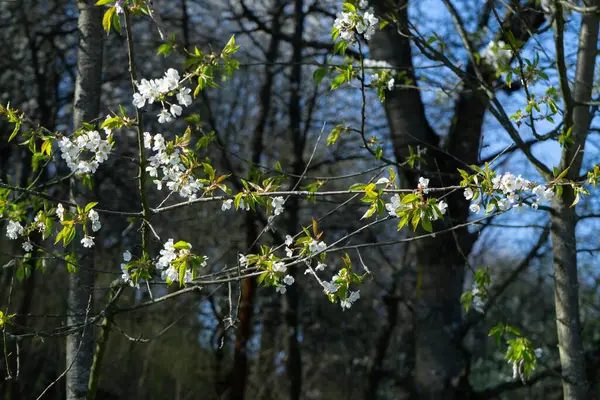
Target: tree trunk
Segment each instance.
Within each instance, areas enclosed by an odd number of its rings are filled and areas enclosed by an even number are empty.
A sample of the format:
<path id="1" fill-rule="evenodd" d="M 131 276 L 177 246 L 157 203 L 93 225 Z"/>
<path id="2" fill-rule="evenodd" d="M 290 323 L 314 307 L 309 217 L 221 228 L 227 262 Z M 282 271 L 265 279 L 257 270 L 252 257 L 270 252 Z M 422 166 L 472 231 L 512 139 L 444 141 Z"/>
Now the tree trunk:
<path id="1" fill-rule="evenodd" d="M 585 361 L 579 311 L 579 295 L 577 263 L 576 234 L 577 215 L 574 207 L 570 207 L 575 197 L 571 187 L 565 186 L 562 197 L 553 199 L 551 218 L 552 225 L 551 234 L 553 249 L 553 261 L 555 285 L 555 307 L 560 359 L 563 378 L 563 392 L 565 400 L 585 400 L 589 389 L 585 371 Z M 561 162 L 561 169 L 570 168 L 566 178 L 577 181 L 582 164 L 584 148 L 591 120 L 589 106 L 577 105 L 591 100 L 598 40 L 599 24 L 599 15 L 595 13 L 582 14 L 575 78 L 572 94 L 572 102 L 565 98 L 566 107 L 570 107 L 569 103 L 576 105 L 571 110 L 567 110 L 566 115 L 572 114 L 572 136 L 574 143 L 564 147 Z M 569 128 L 570 121 L 565 117 L 565 131 Z M 600 1 L 596 0 L 587 5 L 600 5 Z"/>
<path id="2" fill-rule="evenodd" d="M 427 150 L 425 157 L 427 164 L 415 169 L 400 171 L 401 187 L 415 189 L 420 175 L 429 178 L 432 186 L 445 186 L 456 183 L 452 176 L 458 178 L 457 168 L 465 168 L 464 164 L 478 164 L 483 123 L 489 100 L 465 84 L 456 103 L 446 147 L 440 148 L 440 138 L 428 123 L 413 67 L 408 14 L 409 0 L 396 0 L 393 5 L 398 24 L 376 33 L 370 43 L 370 51 L 374 59 L 387 61 L 408 80 L 411 87 L 397 87 L 386 95 L 385 108 L 397 163 L 403 162 L 409 154 L 409 145 L 414 148 L 418 146 Z M 464 266 L 475 240 L 464 228 L 451 233 L 414 242 L 411 251 L 420 277 L 415 311 L 415 388 L 420 399 L 449 399 L 464 398 L 463 390 L 468 390 L 463 354 L 460 350 L 460 337 L 456 329 L 461 320 L 460 298 L 464 282 Z M 517 39 L 526 42 L 530 34 L 545 21 L 543 15 L 534 9 L 534 0 L 530 0 L 522 9 L 516 8 L 507 14 L 501 32 L 511 31 Z M 469 215 L 468 205 L 461 193 L 455 192 L 444 199 L 448 204 L 448 214 L 442 223 L 436 225 L 436 230 L 467 222 Z M 473 65 L 468 64 L 466 71 L 469 80 L 476 82 Z M 381 1 L 376 3 L 382 15 L 390 4 Z"/>
<path id="3" fill-rule="evenodd" d="M 243 280 L 239 314 L 239 323 L 236 335 L 233 372 L 232 377 L 233 381 L 230 396 L 231 400 L 245 399 L 245 394 L 248 371 L 248 365 L 247 344 L 252 333 L 252 317 L 255 300 L 256 284 L 256 278 L 252 277 Z M 276 60 L 279 50 L 280 15 L 283 10 L 280 0 L 273 0 L 276 6 L 273 18 L 273 33 L 266 55 L 266 71 L 265 82 L 262 87 L 259 95 L 260 107 L 257 124 L 254 130 L 251 144 L 252 164 L 259 165 L 263 152 L 263 140 L 266 127 L 271 108 L 272 87 L 274 83 L 274 73 L 272 63 Z M 258 236 L 257 218 L 249 212 L 246 218 L 246 240 L 251 253 L 258 253 L 258 246 L 254 243 Z"/>
<path id="4" fill-rule="evenodd" d="M 300 101 L 302 70 L 302 58 L 304 22 L 303 0 L 295 0 L 294 17 L 294 30 L 292 46 L 292 69 L 290 79 L 291 93 L 289 107 L 290 129 L 292 137 L 293 151 L 294 156 L 292 168 L 293 174 L 297 176 L 301 175 L 305 167 L 303 159 L 303 155 L 305 140 L 302 133 L 301 124 L 301 106 Z M 298 309 L 300 285 L 297 281 L 287 288 L 283 304 L 283 315 L 285 323 L 284 337 L 286 352 L 286 369 L 290 385 L 289 390 L 289 400 L 299 400 L 302 392 L 302 361 L 298 336 L 299 332 Z M 299 220 L 299 201 L 297 197 L 293 197 L 288 200 L 288 221 L 287 225 L 289 232 L 297 232 Z M 297 274 L 297 269 L 295 268 L 287 272 L 296 280 Z"/>
<path id="5" fill-rule="evenodd" d="M 73 113 L 73 129 L 81 128 L 83 122 L 88 122 L 97 118 L 99 112 L 101 85 L 103 38 L 104 34 L 102 24 L 103 8 L 94 6 L 95 1 L 91 0 L 78 1 L 79 15 L 78 22 L 79 38 L 76 80 Z M 93 329 L 90 325 L 67 337 L 66 350 L 66 367 L 68 371 L 66 375 L 67 400 L 82 400 L 86 398 L 91 364 L 93 353 Z M 94 278 L 93 270 L 81 269 L 76 273 L 69 274 L 68 314 L 67 325 L 81 325 L 87 322 L 85 316 L 93 292 Z M 93 266 L 92 254 L 87 254 L 86 266 Z M 72 181 L 70 190 L 74 191 L 76 182 Z"/>

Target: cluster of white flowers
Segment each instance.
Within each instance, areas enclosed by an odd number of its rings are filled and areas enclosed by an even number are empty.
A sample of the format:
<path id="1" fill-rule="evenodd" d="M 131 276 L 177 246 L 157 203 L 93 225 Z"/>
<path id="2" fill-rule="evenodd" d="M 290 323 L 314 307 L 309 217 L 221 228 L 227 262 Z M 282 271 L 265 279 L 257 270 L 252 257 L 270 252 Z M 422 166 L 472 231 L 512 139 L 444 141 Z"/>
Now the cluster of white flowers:
<path id="1" fill-rule="evenodd" d="M 351 42 L 355 40 L 355 31 L 359 34 L 364 34 L 365 40 L 370 40 L 375 32 L 376 27 L 379 20 L 371 11 L 367 11 L 362 14 L 358 12 L 339 12 L 334 22 L 334 28 L 338 30 L 342 39 Z M 368 5 L 367 1 L 362 1 L 359 5 L 361 9 L 365 9 Z"/>
<path id="2" fill-rule="evenodd" d="M 502 65 L 506 65 L 510 62 L 512 55 L 512 51 L 504 48 L 506 46 L 505 42 L 501 41 L 496 42 L 491 40 L 481 54 L 481 58 L 486 65 L 492 66 L 495 70 L 499 69 Z"/>
<path id="3" fill-rule="evenodd" d="M 173 261 L 190 254 L 192 246 L 190 243 L 186 243 L 186 248 L 179 249 L 175 248 L 173 239 L 169 239 L 164 245 L 162 250 L 160 252 L 160 256 L 156 264 L 156 268 L 161 271 L 161 279 L 165 280 L 169 280 L 173 282 L 179 282 L 179 272 L 173 264 Z M 192 271 L 188 269 L 185 273 L 183 282 L 188 283 L 192 282 Z M 204 257 L 204 260 L 200 266 L 201 267 L 206 267 L 207 263 L 208 257 Z"/>
<path id="4" fill-rule="evenodd" d="M 124 282 L 129 284 L 132 287 L 139 289 L 139 285 L 140 281 L 139 279 L 137 283 L 134 283 L 130 274 L 126 267 L 128 262 L 132 260 L 132 254 L 128 251 L 130 250 L 126 250 L 122 255 L 124 263 L 121 264 L 121 268 L 122 274 L 121 278 Z"/>
<path id="5" fill-rule="evenodd" d="M 107 139 L 103 139 L 98 131 L 89 131 L 81 134 L 72 140 L 67 137 L 63 137 L 58 143 L 62 158 L 63 158 L 72 172 L 78 175 L 88 173 L 95 173 L 101 163 L 107 160 L 112 147 L 110 143 Z M 85 153 L 89 157 L 84 157 Z"/>
<path id="6" fill-rule="evenodd" d="M 322 252 L 326 250 L 327 246 L 326 242 L 321 241 L 317 241 L 313 239 L 309 242 L 308 247 L 311 254 L 311 255 L 315 255 Z"/>
<path id="7" fill-rule="evenodd" d="M 385 204 L 386 209 L 389 215 L 393 217 L 399 217 L 402 212 L 412 209 L 412 204 L 402 204 L 402 200 L 398 194 L 396 194 L 391 197 L 390 202 Z M 439 219 L 443 215 L 447 212 L 448 204 L 444 200 L 440 200 L 436 205 L 439 210 L 440 214 L 438 214 L 437 210 L 433 209 L 432 215 L 429 220 L 435 221 Z M 422 177 L 420 177 L 418 183 L 417 190 L 421 191 L 425 194 L 430 193 L 429 184 L 430 180 Z"/>
<path id="8" fill-rule="evenodd" d="M 363 66 L 366 72 L 371 73 L 370 80 L 370 85 L 376 85 L 379 83 L 383 83 L 389 91 L 393 90 L 395 83 L 394 74 L 394 70 L 392 66 L 387 61 L 379 60 L 365 59 L 363 62 Z"/>
<path id="9" fill-rule="evenodd" d="M 7 229 L 6 235 L 9 239 L 14 240 L 15 240 L 20 236 L 24 234 L 24 228 L 18 221 L 14 221 L 10 220 L 8 224 Z"/>
<path id="10" fill-rule="evenodd" d="M 149 164 L 146 168 L 146 170 L 152 178 L 158 178 L 160 170 L 162 173 L 162 178 L 153 180 L 156 185 L 158 190 L 162 190 L 164 182 L 170 191 L 176 192 L 182 197 L 192 200 L 197 199 L 197 194 L 203 186 L 200 180 L 195 178 L 190 170 L 186 169 L 181 157 L 182 149 L 176 148 L 171 151 L 167 151 L 167 146 L 164 138 L 160 133 L 153 136 L 149 132 L 144 132 L 144 148 L 153 150 L 157 152 L 148 159 Z"/>
<path id="11" fill-rule="evenodd" d="M 287 286 L 291 286 L 295 281 L 293 277 L 290 275 L 286 275 L 283 280 L 283 284 L 278 284 L 276 287 L 276 291 L 281 294 L 285 294 L 287 289 Z"/>
<path id="12" fill-rule="evenodd" d="M 285 199 L 282 196 L 278 196 L 271 199 L 271 204 L 273 208 L 273 212 L 274 216 L 277 216 L 281 214 L 284 210 Z"/>
<path id="13" fill-rule="evenodd" d="M 429 184 L 430 180 L 426 178 L 422 177 L 420 177 L 418 183 L 418 187 L 417 185 L 418 190 L 421 190 L 425 194 L 429 193 Z"/>
<path id="14" fill-rule="evenodd" d="M 493 189 L 500 191 L 505 197 L 498 199 L 497 204 L 500 211 L 506 211 L 513 207 L 520 207 L 522 204 L 522 193 L 529 191 L 535 196 L 531 206 L 533 209 L 537 209 L 540 204 L 551 200 L 554 194 L 553 190 L 543 185 L 536 185 L 530 181 L 524 178 L 520 175 L 516 176 L 509 172 L 507 172 L 502 175 L 498 175 L 492 179 Z M 466 188 L 464 192 L 464 197 L 468 200 L 474 199 L 475 194 L 473 188 Z M 482 210 L 480 204 L 474 203 L 470 205 L 470 211 L 474 213 L 478 213 Z M 488 212 L 494 209 L 489 207 Z"/>
<path id="15" fill-rule="evenodd" d="M 33 250 L 33 246 L 30 240 L 27 238 L 22 245 L 22 249 L 23 248 L 25 252 L 30 252 Z"/>
<path id="16" fill-rule="evenodd" d="M 136 83 L 138 92 L 134 93 L 132 102 L 135 107 L 140 108 L 144 107 L 146 103 L 151 104 L 158 100 L 161 104 L 163 108 L 158 115 L 158 123 L 166 123 L 171 121 L 182 113 L 182 106 L 186 107 L 192 104 L 191 89 L 181 85 L 179 72 L 173 68 L 169 68 L 165 73 L 163 78 L 148 80 L 143 78 L 140 83 Z M 178 104 L 166 101 L 165 98 L 170 95 L 175 95 Z M 167 111 L 167 104 L 169 108 Z"/>
<path id="17" fill-rule="evenodd" d="M 46 224 L 45 224 L 42 211 L 41 211 L 35 216 L 34 220 L 34 224 L 37 229 L 41 232 L 43 232 L 46 228 Z"/>
<path id="18" fill-rule="evenodd" d="M 88 216 L 88 217 L 92 224 L 92 229 L 95 233 L 96 232 L 101 229 L 101 222 L 99 221 L 99 217 L 98 213 L 94 210 L 93 209 L 89 211 Z"/>
<path id="19" fill-rule="evenodd" d="M 343 310 L 348 309 L 360 298 L 360 291 L 350 291 L 348 295 L 345 299 L 341 300 L 340 304 Z"/>
<path id="20" fill-rule="evenodd" d="M 81 239 L 81 244 L 86 248 L 90 248 L 94 246 L 94 237 L 86 235 L 85 237 Z"/>

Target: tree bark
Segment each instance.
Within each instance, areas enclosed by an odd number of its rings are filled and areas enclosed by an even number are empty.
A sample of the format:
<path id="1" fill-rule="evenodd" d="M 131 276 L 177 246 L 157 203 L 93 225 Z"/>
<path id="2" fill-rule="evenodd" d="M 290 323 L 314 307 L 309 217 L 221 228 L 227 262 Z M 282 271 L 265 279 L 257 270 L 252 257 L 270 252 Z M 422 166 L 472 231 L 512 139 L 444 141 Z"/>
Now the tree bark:
<path id="1" fill-rule="evenodd" d="M 586 380 L 584 351 L 580 325 L 577 251 L 576 246 L 576 233 L 577 215 L 575 209 L 572 205 L 575 195 L 570 186 L 565 186 L 561 198 L 554 198 L 552 205 L 551 218 L 552 225 L 551 232 L 555 286 L 555 307 L 560 359 L 563 378 L 563 392 L 565 400 L 582 400 L 587 398 L 589 385 Z M 598 41 L 599 17 L 597 13 L 582 14 L 576 69 L 571 101 L 568 88 L 566 91 L 565 106 L 575 105 L 572 110 L 566 110 L 565 115 L 572 115 L 572 125 L 566 117 L 565 131 L 572 127 L 572 136 L 574 143 L 566 146 L 563 150 L 560 169 L 570 168 L 566 176 L 569 180 L 577 180 L 582 165 L 583 153 L 591 120 L 590 107 L 583 104 L 591 100 Z M 600 5 L 600 1 L 595 0 L 586 5 Z"/>
<path id="2" fill-rule="evenodd" d="M 79 11 L 78 25 L 79 39 L 73 114 L 73 129 L 81 128 L 83 122 L 90 122 L 99 115 L 101 84 L 103 43 L 104 34 L 102 24 L 103 8 L 94 6 L 95 1 L 91 0 L 81 1 L 77 3 Z M 92 326 L 90 325 L 67 337 L 66 350 L 66 367 L 68 371 L 66 375 L 67 400 L 82 400 L 86 398 L 94 344 Z M 81 325 L 86 323 L 85 317 L 94 283 L 94 272 L 87 269 L 81 269 L 76 273 L 69 274 L 68 314 L 67 325 Z M 93 263 L 93 257 L 89 253 L 85 264 L 89 266 Z M 75 181 L 71 181 L 71 190 L 75 190 Z"/>

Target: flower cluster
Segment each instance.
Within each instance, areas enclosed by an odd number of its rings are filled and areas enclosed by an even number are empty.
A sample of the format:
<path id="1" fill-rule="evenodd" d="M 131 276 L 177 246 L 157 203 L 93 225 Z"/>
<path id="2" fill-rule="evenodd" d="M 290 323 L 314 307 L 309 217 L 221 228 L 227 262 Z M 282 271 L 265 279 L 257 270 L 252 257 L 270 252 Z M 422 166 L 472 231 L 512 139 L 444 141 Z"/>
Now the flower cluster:
<path id="1" fill-rule="evenodd" d="M 551 200 L 554 195 L 553 189 L 543 185 L 537 185 L 530 181 L 524 178 L 520 175 L 516 176 L 509 172 L 493 177 L 491 181 L 493 186 L 493 190 L 502 195 L 503 197 L 494 198 L 495 202 L 490 202 L 486 208 L 486 212 L 492 212 L 497 206 L 500 211 L 506 211 L 513 207 L 519 207 L 523 205 L 523 197 L 529 190 L 533 196 L 535 196 L 531 205 L 532 209 L 537 209 L 540 204 Z M 464 192 L 464 197 L 468 200 L 476 200 L 479 196 L 479 192 L 475 189 L 467 187 Z M 470 206 L 470 211 L 478 214 L 481 210 L 481 202 L 477 203 L 473 202 Z"/>
<path id="2" fill-rule="evenodd" d="M 127 249 L 122 255 L 124 263 L 121 264 L 121 268 L 122 274 L 121 278 L 124 282 L 129 284 L 132 287 L 139 289 L 139 285 L 140 281 L 134 282 L 131 275 L 129 271 L 126 267 L 127 267 L 127 263 L 131 261 L 132 257 L 132 255 Z"/>
<path id="3" fill-rule="evenodd" d="M 385 204 L 385 207 L 391 217 L 403 217 L 408 212 L 418 207 L 417 203 L 404 201 L 397 193 L 391 197 L 390 202 Z M 431 212 L 426 216 L 431 221 L 435 221 L 441 218 L 447 211 L 448 205 L 443 199 L 435 203 L 435 207 L 431 207 Z M 427 195 L 430 191 L 429 184 L 430 180 L 426 178 L 420 177 L 417 186 L 417 191 Z M 425 210 L 421 210 L 420 216 L 422 220 L 426 215 Z"/>
<path id="4" fill-rule="evenodd" d="M 162 190 L 164 182 L 170 191 L 176 192 L 182 197 L 192 200 L 196 199 L 198 192 L 204 187 L 199 179 L 195 178 L 190 168 L 186 168 L 181 156 L 183 152 L 181 148 L 175 148 L 172 146 L 168 146 L 163 136 L 159 134 L 152 136 L 149 132 L 144 132 L 144 148 L 153 150 L 157 152 L 148 159 L 149 164 L 146 169 L 150 176 L 157 179 L 152 180 L 156 185 L 158 190 Z M 160 170 L 162 173 L 162 178 L 158 179 Z"/>
<path id="5" fill-rule="evenodd" d="M 389 91 L 393 90 L 395 84 L 394 73 L 395 73 L 393 67 L 386 61 L 381 60 L 363 59 L 363 65 L 365 72 L 371 73 L 370 80 L 370 84 L 375 87 L 385 87 Z"/>
<path id="6" fill-rule="evenodd" d="M 196 267 L 206 267 L 207 263 L 208 257 L 193 256 L 191 253 L 192 244 L 182 241 L 174 243 L 173 239 L 169 239 L 164 245 L 156 264 L 156 268 L 161 272 L 161 278 L 169 282 L 189 283 L 193 281 Z M 180 276 L 183 271 L 183 282 L 180 282 Z"/>
<path id="7" fill-rule="evenodd" d="M 18 239 L 18 237 L 23 235 L 24 233 L 24 227 L 17 221 L 12 221 L 12 220 L 8 223 L 6 235 L 9 239 L 14 240 Z"/>
<path id="8" fill-rule="evenodd" d="M 485 64 L 491 66 L 496 70 L 497 70 L 509 63 L 512 56 L 512 51 L 506 48 L 506 44 L 502 41 L 495 42 L 491 40 L 481 54 L 481 58 Z"/>
<path id="9" fill-rule="evenodd" d="M 271 205 L 273 208 L 273 215 L 276 216 L 280 215 L 284 210 L 285 199 L 280 196 L 278 196 L 271 199 Z"/>
<path id="10" fill-rule="evenodd" d="M 325 294 L 331 297 L 332 296 L 339 291 L 342 286 L 346 286 L 344 280 L 344 278 L 340 276 L 342 274 L 337 274 L 333 276 L 330 282 L 326 281 L 322 281 L 321 284 L 323 288 Z M 348 309 L 360 298 L 360 290 L 354 291 L 344 290 L 344 295 L 340 299 L 340 304 L 343 310 Z"/>
<path id="11" fill-rule="evenodd" d="M 90 248 L 94 246 L 94 237 L 86 235 L 81 240 L 81 244 L 86 248 Z"/>
<path id="12" fill-rule="evenodd" d="M 281 294 L 285 294 L 287 289 L 287 286 L 291 286 L 295 281 L 293 277 L 290 275 L 286 275 L 283 279 L 283 284 L 278 284 L 276 287 L 276 291 Z"/>
<path id="13" fill-rule="evenodd" d="M 344 40 L 350 42 L 355 41 L 355 32 L 364 35 L 365 39 L 370 40 L 375 32 L 376 27 L 379 20 L 372 12 L 367 11 L 362 14 L 353 6 L 346 4 L 345 7 L 346 11 L 339 12 L 333 24 L 334 37 L 338 35 Z M 369 5 L 366 1 L 361 1 L 360 8 L 364 9 Z"/>
<path id="14" fill-rule="evenodd" d="M 327 248 L 327 244 L 325 242 L 312 239 L 308 244 L 308 248 L 311 254 L 314 255 L 324 252 Z"/>
<path id="15" fill-rule="evenodd" d="M 143 78 L 140 83 L 136 83 L 138 92 L 134 93 L 132 102 L 135 107 L 140 108 L 144 107 L 146 103 L 153 104 L 156 100 L 161 103 L 162 109 L 158 115 L 158 123 L 168 123 L 181 114 L 183 109 L 182 106 L 186 107 L 192 104 L 191 89 L 181 86 L 181 82 L 179 72 L 173 68 L 169 68 L 162 78 L 148 80 Z M 177 103 L 166 101 L 167 97 L 175 95 Z"/>
<path id="16" fill-rule="evenodd" d="M 95 173 L 101 163 L 107 160 L 112 147 L 110 137 L 106 139 L 102 139 L 100 133 L 96 131 L 83 132 L 72 140 L 67 137 L 63 137 L 58 142 L 58 146 L 61 152 L 61 156 L 65 161 L 72 172 L 78 175 L 89 173 Z"/>
<path id="17" fill-rule="evenodd" d="M 92 229 L 95 233 L 101 229 L 101 222 L 99 221 L 99 217 L 98 213 L 94 210 L 93 209 L 88 212 L 88 217 L 90 221 L 92 224 Z"/>

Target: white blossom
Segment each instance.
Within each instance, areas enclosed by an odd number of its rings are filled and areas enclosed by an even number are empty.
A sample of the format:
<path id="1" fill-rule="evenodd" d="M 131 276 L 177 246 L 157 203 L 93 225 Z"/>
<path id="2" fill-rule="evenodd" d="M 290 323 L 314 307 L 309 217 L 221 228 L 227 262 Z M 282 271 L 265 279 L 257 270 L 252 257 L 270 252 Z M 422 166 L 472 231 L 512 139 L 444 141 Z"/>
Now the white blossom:
<path id="1" fill-rule="evenodd" d="M 62 221 L 64 220 L 64 213 L 65 211 L 63 205 L 59 203 L 56 210 L 56 214 L 61 222 Z"/>
<path id="2" fill-rule="evenodd" d="M 379 21 L 373 14 L 369 12 L 365 12 L 363 16 L 361 21 L 356 24 L 356 29 L 359 34 L 364 34 L 365 40 L 370 40 L 374 34 L 376 26 Z"/>
<path id="3" fill-rule="evenodd" d="M 387 83 L 387 89 L 388 91 L 392 91 L 394 88 L 395 83 L 395 79 L 393 78 L 391 78 Z"/>
<path id="4" fill-rule="evenodd" d="M 291 275 L 286 275 L 283 280 L 284 283 L 289 286 L 293 284 L 295 280 L 294 279 Z"/>
<path id="5" fill-rule="evenodd" d="M 285 245 L 287 246 L 291 246 L 293 242 L 293 237 L 290 235 L 286 235 L 285 240 Z"/>
<path id="6" fill-rule="evenodd" d="M 340 33 L 341 39 L 348 41 L 354 41 L 354 23 L 352 20 L 353 13 L 345 12 L 338 13 L 333 25 Z"/>
<path id="7" fill-rule="evenodd" d="M 348 309 L 360 298 L 360 291 L 351 291 L 349 295 L 346 299 L 341 300 L 340 304 L 343 310 Z"/>
<path id="8" fill-rule="evenodd" d="M 9 221 L 7 228 L 7 232 L 6 235 L 9 239 L 14 240 L 16 239 L 24 233 L 24 228 L 19 222 L 15 221 Z"/>
<path id="9" fill-rule="evenodd" d="M 283 206 L 285 202 L 285 200 L 282 196 L 278 196 L 273 198 L 272 199 L 271 204 L 273 208 L 273 212 L 275 216 L 279 215 L 284 211 L 284 207 Z"/>
<path id="10" fill-rule="evenodd" d="M 123 4 L 123 0 L 116 0 L 115 3 L 115 10 L 118 16 L 119 15 L 124 13 Z"/>
<path id="11" fill-rule="evenodd" d="M 312 240 L 309 244 L 309 250 L 312 255 L 322 252 L 326 250 L 327 246 L 324 242 L 320 241 L 317 241 L 313 239 Z"/>
<path id="12" fill-rule="evenodd" d="M 163 123 L 167 123 L 172 121 L 173 119 L 172 115 L 171 115 L 164 107 L 158 115 L 158 122 L 162 124 Z"/>
<path id="13" fill-rule="evenodd" d="M 423 191 L 423 193 L 427 194 L 429 191 L 428 187 L 430 180 L 422 177 L 419 178 L 418 189 L 419 189 Z"/>
<path id="14" fill-rule="evenodd" d="M 44 221 L 43 213 L 41 211 L 35 216 L 34 221 L 34 223 L 40 232 L 42 232 L 45 230 L 46 226 L 45 222 Z"/>
<path id="15" fill-rule="evenodd" d="M 126 250 L 123 254 L 122 256 L 124 261 L 127 262 L 131 261 L 132 257 L 132 255 L 129 250 Z"/>
<path id="16" fill-rule="evenodd" d="M 339 288 L 339 284 L 338 286 L 334 281 L 331 282 L 323 281 L 322 284 L 323 289 L 326 294 L 331 294 L 336 293 Z"/>
<path id="17" fill-rule="evenodd" d="M 509 63 L 512 56 L 512 51 L 503 48 L 507 45 L 502 41 L 494 42 L 496 41 L 490 41 L 480 56 L 484 63 L 492 67 L 497 70 L 503 65 L 505 65 Z"/>
<path id="18" fill-rule="evenodd" d="M 23 242 L 22 247 L 25 251 L 26 252 L 31 252 L 33 250 L 33 246 L 29 239 L 27 239 L 27 240 Z"/>
<path id="19" fill-rule="evenodd" d="M 88 236 L 86 235 L 85 237 L 81 239 L 81 244 L 86 248 L 90 248 L 94 246 L 94 237 Z"/>
<path id="20" fill-rule="evenodd" d="M 144 132 L 143 134 L 144 140 L 144 148 L 149 149 L 153 148 L 152 147 L 152 139 L 153 139 L 152 135 L 148 132 Z"/>
<path id="21" fill-rule="evenodd" d="M 476 203 L 472 203 L 469 208 L 472 213 L 478 214 L 480 211 L 480 205 Z"/>
<path id="22" fill-rule="evenodd" d="M 230 210 L 232 206 L 233 200 L 231 199 L 227 199 L 229 200 L 224 200 L 222 203 L 221 210 L 223 211 Z"/>
<path id="23" fill-rule="evenodd" d="M 473 190 L 470 188 L 466 188 L 464 192 L 464 196 L 466 200 L 471 200 L 473 198 L 474 194 Z"/>
<path id="24" fill-rule="evenodd" d="M 170 113 L 174 116 L 172 117 L 176 117 L 182 114 L 182 107 L 176 104 L 172 104 L 170 107 Z"/>
<path id="25" fill-rule="evenodd" d="M 287 268 L 284 262 L 278 261 L 276 262 L 274 262 L 272 266 L 273 271 L 279 273 L 285 273 L 287 270 Z"/>
<path id="26" fill-rule="evenodd" d="M 276 287 L 276 291 L 281 294 L 285 294 L 287 289 L 285 285 L 277 285 Z"/>
<path id="27" fill-rule="evenodd" d="M 186 107 L 192 104 L 192 98 L 189 93 L 191 93 L 191 89 L 187 88 L 188 87 L 184 87 L 180 89 L 180 90 L 177 94 L 177 100 L 179 104 Z"/>

